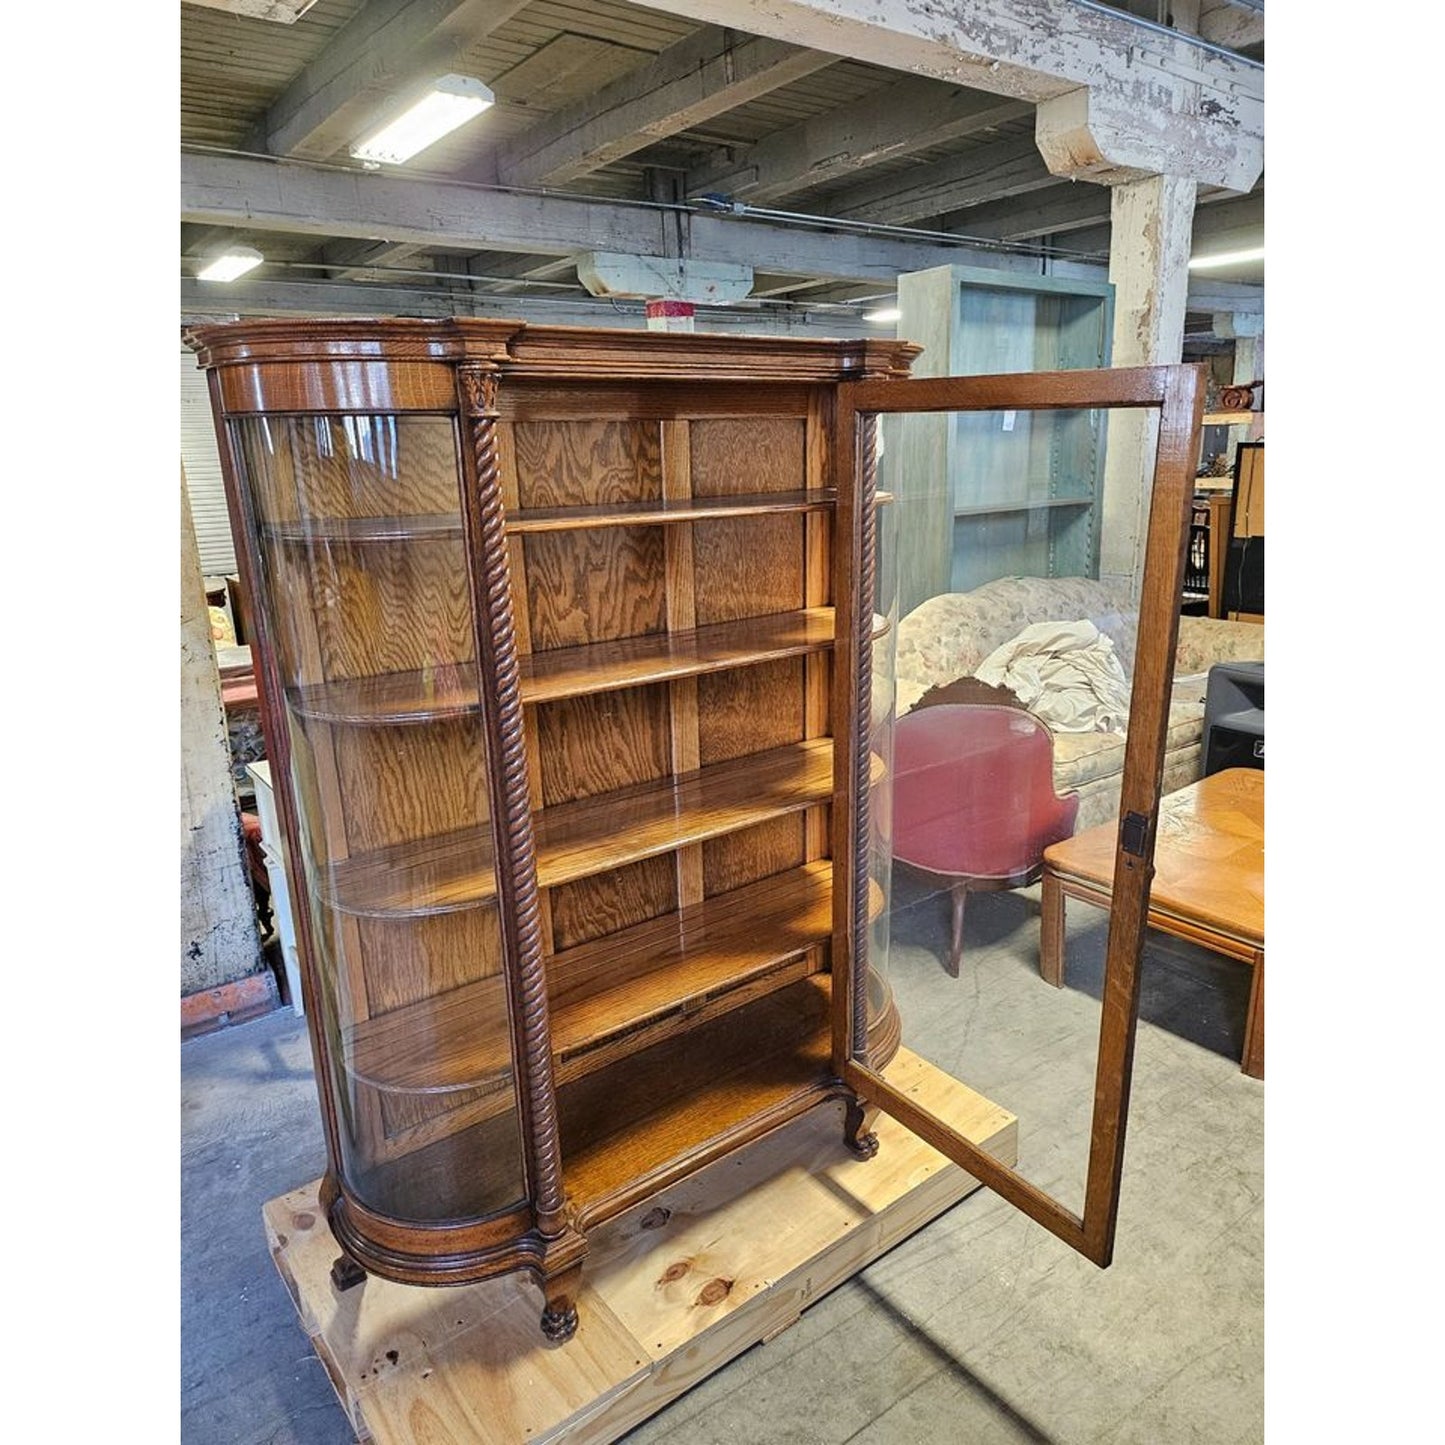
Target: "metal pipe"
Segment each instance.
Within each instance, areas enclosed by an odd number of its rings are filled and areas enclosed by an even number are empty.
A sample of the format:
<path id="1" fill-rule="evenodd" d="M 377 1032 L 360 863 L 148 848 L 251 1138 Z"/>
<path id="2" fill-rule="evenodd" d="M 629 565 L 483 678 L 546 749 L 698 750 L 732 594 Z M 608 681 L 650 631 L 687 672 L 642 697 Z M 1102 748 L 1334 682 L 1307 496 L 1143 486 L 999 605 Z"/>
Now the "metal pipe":
<path id="1" fill-rule="evenodd" d="M 1139 27 L 1189 44 L 1245 65 L 1264 70 L 1263 62 L 1199 37 L 1147 19 L 1098 0 L 1072 0 L 1075 5 L 1110 17 L 1127 21 Z M 1232 3 L 1239 4 L 1258 13 L 1263 13 L 1263 4 L 1252 4 L 1245 0 L 1232 0 Z"/>
<path id="2" fill-rule="evenodd" d="M 606 204 L 661 212 L 752 219 L 781 225 L 934 242 L 979 250 L 1099 264 L 1106 259 L 1102 252 L 1076 252 L 1064 247 L 1042 246 L 1032 241 L 1011 242 L 951 232 L 756 207 L 724 197 L 696 202 L 661 202 L 622 197 L 606 197 Z M 444 174 L 418 171 L 411 173 L 413 178 L 479 193 L 542 196 L 597 203 L 599 196 L 546 187 L 514 187 L 462 181 Z M 320 170 L 365 173 L 360 165 L 284 157 L 227 147 L 183 142 L 182 152 L 220 154 Z"/>

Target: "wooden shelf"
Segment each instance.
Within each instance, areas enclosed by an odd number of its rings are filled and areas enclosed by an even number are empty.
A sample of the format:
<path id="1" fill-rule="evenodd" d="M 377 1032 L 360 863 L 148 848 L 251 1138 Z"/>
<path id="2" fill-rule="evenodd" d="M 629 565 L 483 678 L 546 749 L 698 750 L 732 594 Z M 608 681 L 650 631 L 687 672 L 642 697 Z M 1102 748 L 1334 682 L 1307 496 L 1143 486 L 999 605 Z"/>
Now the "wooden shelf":
<path id="1" fill-rule="evenodd" d="M 1003 501 L 974 504 L 954 509 L 955 518 L 972 516 L 1012 514 L 1042 509 L 1068 507 L 1083 508 L 1094 505 L 1093 498 L 1053 497 L 1019 501 Z"/>
<path id="2" fill-rule="evenodd" d="M 533 654 L 521 659 L 521 689 L 524 702 L 541 702 L 701 674 L 830 649 L 834 640 L 834 609 L 822 607 L 716 624 L 687 632 L 652 635 Z"/>
<path id="3" fill-rule="evenodd" d="M 776 818 L 830 799 L 833 785 L 833 740 L 821 737 L 730 760 L 677 778 L 670 776 L 652 784 L 602 794 L 538 811 L 534 816 L 539 882 L 545 887 L 571 882 Z"/>
<path id="4" fill-rule="evenodd" d="M 391 845 L 339 861 L 318 875 L 321 900 L 341 913 L 373 917 L 414 917 L 488 905 L 495 899 L 496 885 L 491 830 L 485 826 L 430 838 Z"/>
<path id="5" fill-rule="evenodd" d="M 654 634 L 527 655 L 520 660 L 520 685 L 523 702 L 535 703 L 613 690 L 827 650 L 834 642 L 834 609 L 816 608 L 712 625 L 687 632 Z M 290 705 L 301 716 L 343 725 L 416 724 L 480 711 L 474 663 L 462 662 L 424 671 L 388 674 L 288 689 Z"/>
<path id="6" fill-rule="evenodd" d="M 779 1122 L 825 1092 L 831 1077 L 830 975 L 814 974 L 680 1036 L 663 1041 L 558 1089 L 565 1192 L 587 1219 L 599 1218 L 667 1181 L 673 1170 L 696 1168 L 727 1151 L 732 1133 L 769 1118 Z"/>
<path id="7" fill-rule="evenodd" d="M 537 876 L 542 887 L 556 886 L 780 817 L 830 799 L 833 785 L 832 739 L 819 738 L 733 759 L 684 776 L 602 794 L 536 812 Z M 343 913 L 381 917 L 417 916 L 485 905 L 496 895 L 490 830 L 483 827 L 386 847 L 341 861 L 322 874 L 322 900 Z M 883 762 L 874 755 L 873 782 L 884 776 Z"/>
<path id="8" fill-rule="evenodd" d="M 481 712 L 475 664 L 468 660 L 424 670 L 393 673 L 287 688 L 287 701 L 298 716 L 334 724 L 350 725 L 417 724 Z"/>
<path id="9" fill-rule="evenodd" d="M 459 539 L 464 535 L 460 512 L 389 516 L 357 517 L 328 516 L 273 522 L 262 526 L 262 535 L 267 541 L 362 544 Z"/>
<path id="10" fill-rule="evenodd" d="M 505 520 L 506 531 L 512 535 L 603 527 L 671 524 L 716 518 L 827 510 L 836 504 L 835 488 L 740 495 L 626 502 L 607 505 L 522 509 L 511 513 Z"/>
<path id="11" fill-rule="evenodd" d="M 804 955 L 830 938 L 832 925 L 832 866 L 819 860 L 560 953 L 547 962 L 551 1031 L 559 1081 L 576 1077 L 610 1060 L 618 1043 L 633 1051 L 652 1032 L 690 1028 L 811 971 Z M 409 1093 L 440 1093 L 506 1083 L 512 1065 L 504 981 L 494 976 L 358 1023 L 344 1052 L 350 1074 L 378 1089 Z"/>
<path id="12" fill-rule="evenodd" d="M 364 1020 L 349 1030 L 343 1046 L 343 1067 L 358 1080 L 380 1090 L 399 1093 L 432 1094 L 510 1085 L 512 1067 L 509 1011 L 504 978 L 499 974 Z"/>
<path id="13" fill-rule="evenodd" d="M 1222 412 L 1204 414 L 1200 423 L 1204 426 L 1246 426 L 1252 424 L 1256 418 L 1263 416 L 1262 412 L 1246 411 Z"/>

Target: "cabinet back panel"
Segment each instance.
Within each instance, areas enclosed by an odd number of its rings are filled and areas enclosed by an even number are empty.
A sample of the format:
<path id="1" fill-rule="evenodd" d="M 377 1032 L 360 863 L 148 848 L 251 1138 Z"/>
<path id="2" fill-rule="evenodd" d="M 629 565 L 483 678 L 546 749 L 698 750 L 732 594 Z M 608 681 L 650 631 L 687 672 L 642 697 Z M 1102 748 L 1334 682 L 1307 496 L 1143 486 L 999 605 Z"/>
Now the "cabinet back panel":
<path id="1" fill-rule="evenodd" d="M 661 497 L 660 433 L 657 422 L 620 421 L 520 422 L 513 429 L 519 503 L 523 509 L 652 500 Z"/>
<path id="2" fill-rule="evenodd" d="M 805 830 L 805 813 L 796 813 L 732 834 L 704 842 L 702 846 L 704 891 L 707 896 L 729 891 L 760 879 L 801 865 L 806 859 Z"/>
<path id="3" fill-rule="evenodd" d="M 496 908 L 485 907 L 407 919 L 358 918 L 357 923 L 365 973 L 367 997 L 366 1017 L 373 1017 L 502 972 L 500 933 Z M 424 1051 L 429 1041 L 419 1038 L 417 1048 Z"/>
<path id="4" fill-rule="evenodd" d="M 584 531 L 533 535 L 525 537 L 527 627 L 534 652 L 664 631 L 665 627 L 664 543 L 660 527 L 619 527 Z"/>
<path id="5" fill-rule="evenodd" d="M 404 1142 L 405 1149 L 391 1151 L 378 1149 L 383 1155 L 408 1153 L 440 1137 L 448 1137 L 475 1122 L 477 1111 L 466 1106 L 482 1102 L 486 1097 L 482 1090 L 470 1089 L 432 1095 L 385 1093 L 378 1093 L 382 1125 L 387 1141 L 393 1144 Z M 510 1203 L 509 1191 L 496 1202 Z"/>
<path id="6" fill-rule="evenodd" d="M 588 878 L 551 888 L 546 892 L 550 900 L 554 950 L 560 951 L 656 917 L 677 908 L 676 872 L 673 855 L 665 854 L 619 868 L 602 877 Z"/>
<path id="7" fill-rule="evenodd" d="M 488 791 L 481 731 L 476 718 L 460 718 L 407 727 L 333 727 L 332 732 L 336 773 L 350 854 L 363 852 L 397 843 L 447 834 L 484 823 L 489 816 Z"/>
<path id="8" fill-rule="evenodd" d="M 666 685 L 652 685 L 540 704 L 536 709 L 540 772 L 544 807 L 655 780 L 669 771 Z"/>
<path id="9" fill-rule="evenodd" d="M 306 610 L 315 621 L 315 649 L 305 634 L 282 639 L 281 651 L 292 682 L 308 683 L 373 676 L 472 659 L 474 647 L 464 549 L 460 540 L 437 540 L 392 546 L 349 546 L 337 543 L 305 548 L 282 544 L 268 549 L 276 565 L 276 587 L 286 596 L 305 599 L 305 608 L 290 608 L 287 616 Z"/>
<path id="10" fill-rule="evenodd" d="M 700 765 L 704 766 L 803 739 L 804 735 L 804 659 L 788 658 L 697 678 L 697 704 Z"/>
<path id="11" fill-rule="evenodd" d="M 754 417 L 743 419 L 695 419 L 690 427 L 692 493 L 697 496 L 727 496 L 802 489 L 808 484 L 804 461 L 806 422 L 803 417 Z"/>
<path id="12" fill-rule="evenodd" d="M 460 504 L 454 425 L 449 418 L 392 416 L 302 416 L 247 420 L 238 425 L 255 487 L 259 514 L 266 521 L 457 512 Z"/>
<path id="13" fill-rule="evenodd" d="M 799 609 L 805 605 L 804 519 L 794 514 L 713 519 L 694 524 L 694 574 L 696 622 L 698 626 Z"/>

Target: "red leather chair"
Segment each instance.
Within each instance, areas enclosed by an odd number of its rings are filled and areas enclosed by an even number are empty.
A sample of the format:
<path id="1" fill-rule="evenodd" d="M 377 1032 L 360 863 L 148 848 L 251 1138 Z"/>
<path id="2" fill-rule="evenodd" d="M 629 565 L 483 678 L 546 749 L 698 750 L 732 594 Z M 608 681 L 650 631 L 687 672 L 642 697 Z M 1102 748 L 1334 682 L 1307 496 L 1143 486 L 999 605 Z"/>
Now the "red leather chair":
<path id="1" fill-rule="evenodd" d="M 1073 834 L 1078 807 L 1076 795 L 1056 796 L 1052 776 L 1052 736 L 1044 722 L 1020 708 L 987 704 L 945 703 L 917 708 L 896 722 L 894 742 L 894 859 L 948 884 L 952 901 L 952 941 L 948 973 L 959 976 L 966 897 L 969 892 L 1008 889 L 1031 883 L 1040 876 L 1044 848 Z"/>

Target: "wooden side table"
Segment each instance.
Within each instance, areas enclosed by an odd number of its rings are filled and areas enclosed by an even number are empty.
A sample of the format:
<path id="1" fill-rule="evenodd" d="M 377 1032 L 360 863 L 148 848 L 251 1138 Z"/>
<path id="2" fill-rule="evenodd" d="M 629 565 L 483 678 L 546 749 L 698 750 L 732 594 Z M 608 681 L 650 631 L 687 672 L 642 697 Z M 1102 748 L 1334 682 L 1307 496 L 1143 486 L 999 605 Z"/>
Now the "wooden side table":
<path id="1" fill-rule="evenodd" d="M 1264 1022 L 1263 771 L 1229 768 L 1163 798 L 1161 806 L 1147 925 L 1253 967 L 1242 1060 L 1243 1073 L 1264 1078 Z M 1043 854 L 1040 972 L 1045 981 L 1062 988 L 1064 979 L 1065 898 L 1074 898 L 1106 909 L 1110 905 L 1118 823 L 1110 821 L 1049 847 Z"/>

